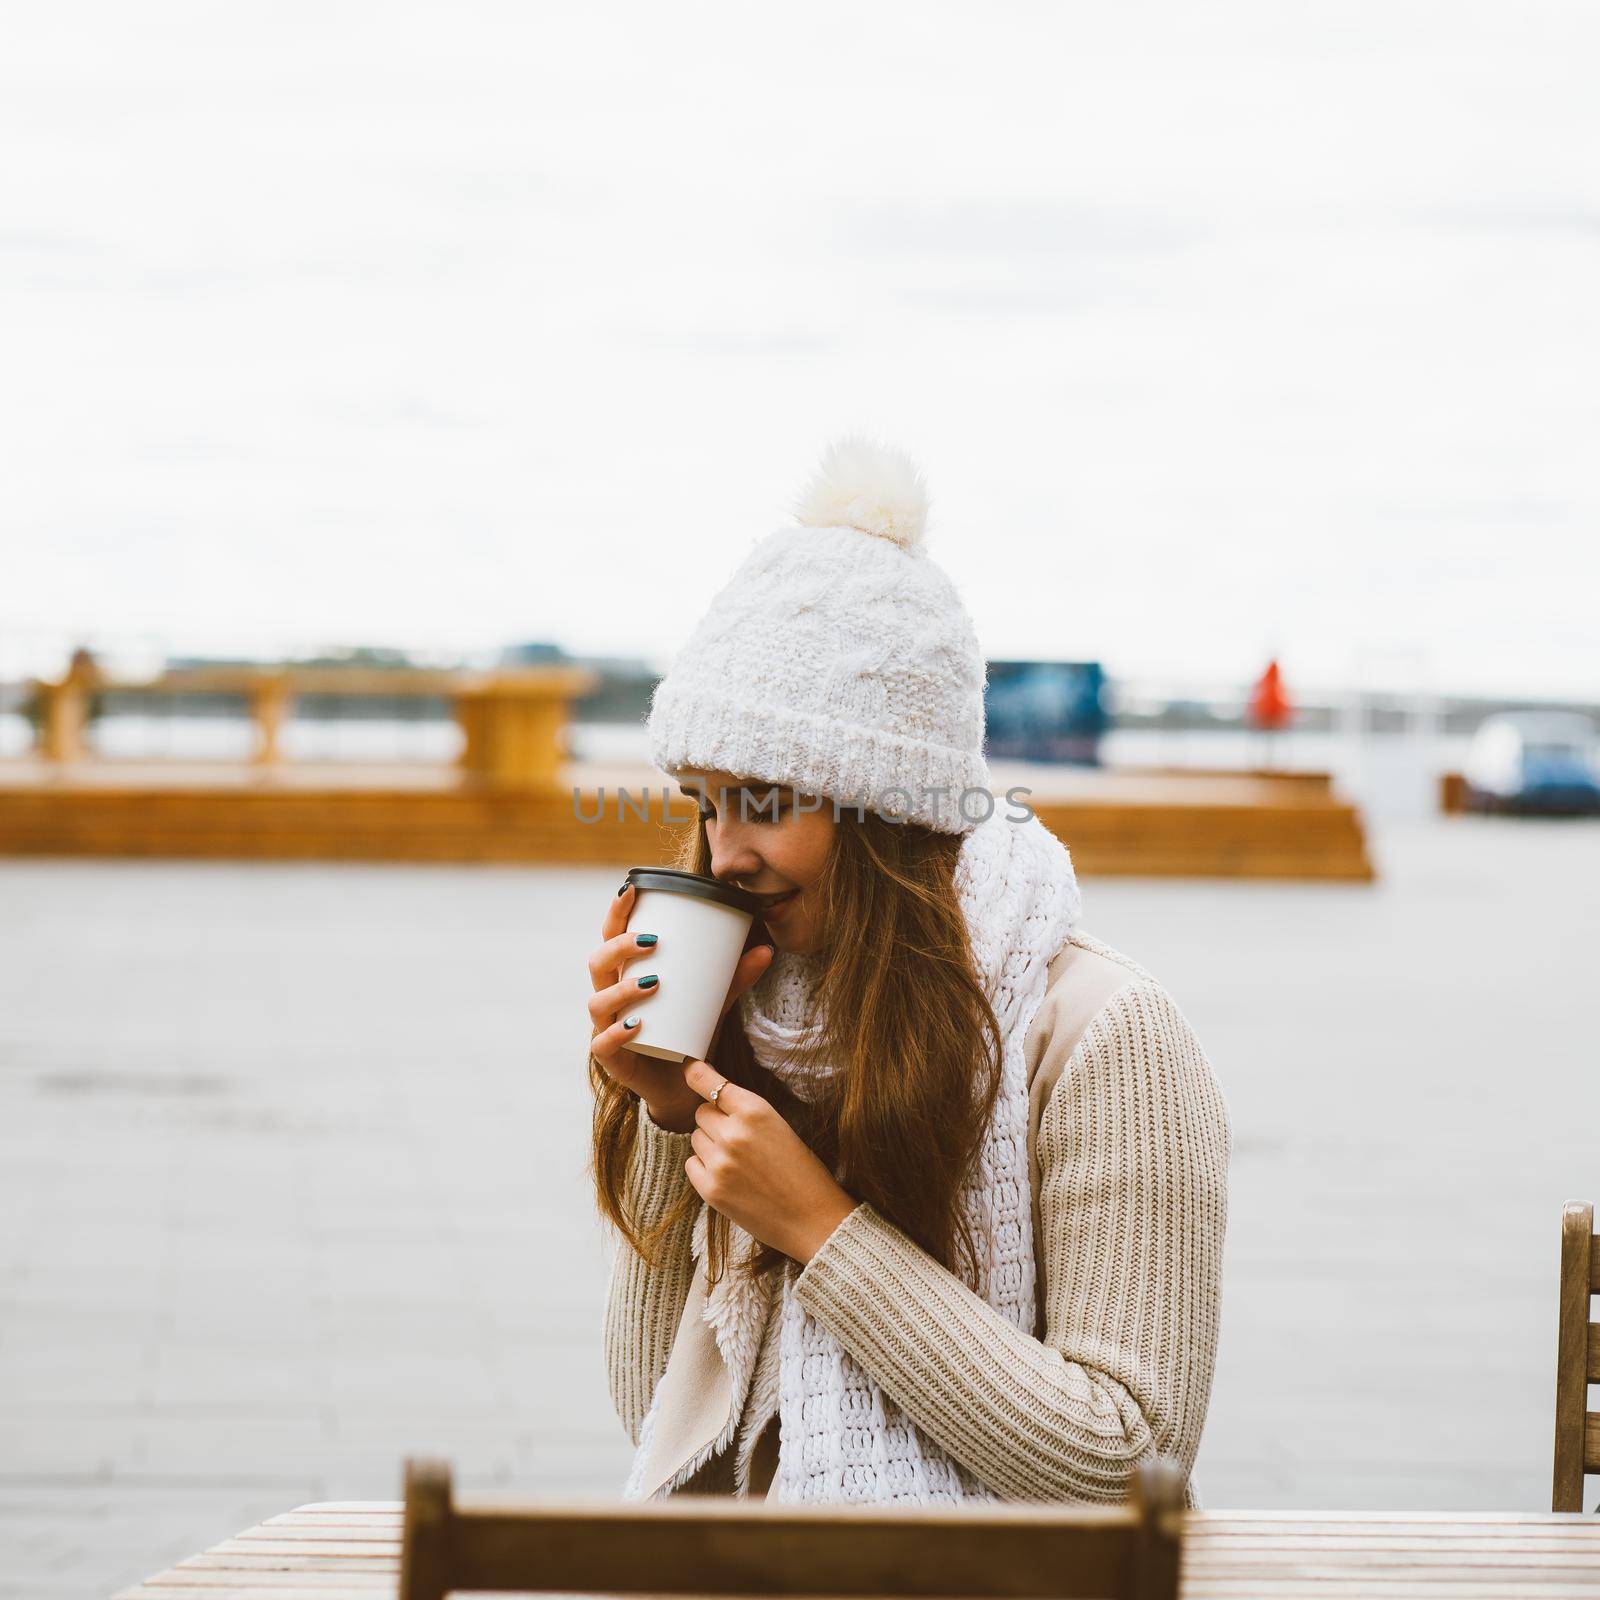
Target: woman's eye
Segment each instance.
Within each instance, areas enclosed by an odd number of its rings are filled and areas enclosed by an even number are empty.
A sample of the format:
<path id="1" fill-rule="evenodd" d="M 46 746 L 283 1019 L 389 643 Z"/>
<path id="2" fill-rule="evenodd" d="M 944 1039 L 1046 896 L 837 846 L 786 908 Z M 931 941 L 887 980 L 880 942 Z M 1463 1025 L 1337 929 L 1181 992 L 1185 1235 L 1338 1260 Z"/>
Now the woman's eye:
<path id="1" fill-rule="evenodd" d="M 742 814 L 746 820 L 756 823 L 776 822 L 781 819 L 784 800 L 780 791 L 770 791 L 759 793 L 746 791 L 743 797 Z"/>
<path id="2" fill-rule="evenodd" d="M 785 804 L 793 805 L 793 801 L 774 793 L 759 794 L 749 791 L 741 791 L 735 811 L 741 820 L 754 823 L 775 822 L 781 820 Z M 697 805 L 697 814 L 702 823 L 715 822 L 717 815 L 716 808 L 704 805 Z"/>

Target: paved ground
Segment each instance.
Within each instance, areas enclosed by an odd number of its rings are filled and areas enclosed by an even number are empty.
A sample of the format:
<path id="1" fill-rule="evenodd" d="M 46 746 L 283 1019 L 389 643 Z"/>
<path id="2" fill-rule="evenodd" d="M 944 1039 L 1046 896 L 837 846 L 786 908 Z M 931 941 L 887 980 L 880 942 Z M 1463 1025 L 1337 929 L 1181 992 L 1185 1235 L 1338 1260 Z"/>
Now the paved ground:
<path id="1" fill-rule="evenodd" d="M 394 1497 L 403 1452 L 439 1449 L 477 1486 L 613 1492 L 629 1454 L 609 1405 L 597 1342 L 605 1253 L 586 1187 L 581 964 L 614 875 L 589 871 L 0 862 L 0 1596 L 102 1595 L 274 1511 L 317 1498 Z M 1088 884 L 1086 926 L 1151 966 L 1197 1025 L 1227 1091 L 1237 1133 L 1221 1360 L 1197 1482 L 1207 1505 L 1479 1508 L 1548 1506 L 1557 1212 L 1565 1197 L 1600 1196 L 1600 1087 L 1591 996 L 1599 938 L 1600 826 L 1456 820 L 1387 830 L 1377 841 L 1384 882 L 1370 888 L 1100 881 Z"/>

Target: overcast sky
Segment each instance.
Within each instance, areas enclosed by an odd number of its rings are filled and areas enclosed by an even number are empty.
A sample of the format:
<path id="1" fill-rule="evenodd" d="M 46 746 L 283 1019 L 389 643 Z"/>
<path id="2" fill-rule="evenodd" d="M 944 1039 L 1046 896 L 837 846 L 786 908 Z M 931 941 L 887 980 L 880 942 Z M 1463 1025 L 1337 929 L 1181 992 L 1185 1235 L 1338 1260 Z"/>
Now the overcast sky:
<path id="1" fill-rule="evenodd" d="M 465 651 L 520 638 L 665 659 L 751 542 L 776 524 L 829 436 L 871 430 L 916 454 L 935 499 L 929 549 L 960 582 L 990 656 L 1096 657 L 1121 674 L 1221 680 L 1252 673 L 1271 648 L 1303 682 L 1387 676 L 1436 686 L 1600 697 L 1600 9 L 1583 3 L 868 5 L 10 5 L 0 55 L 0 666 L 70 637 L 215 650 L 390 642 Z"/>

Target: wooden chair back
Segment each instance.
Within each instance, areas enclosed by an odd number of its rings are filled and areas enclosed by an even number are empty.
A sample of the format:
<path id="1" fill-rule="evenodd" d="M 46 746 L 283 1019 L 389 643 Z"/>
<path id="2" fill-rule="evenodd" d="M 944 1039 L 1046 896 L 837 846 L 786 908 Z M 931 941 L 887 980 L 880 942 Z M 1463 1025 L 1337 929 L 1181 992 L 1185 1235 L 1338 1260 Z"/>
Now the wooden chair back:
<path id="1" fill-rule="evenodd" d="M 1177 1593 L 1182 1521 L 1183 1476 L 1173 1463 L 1158 1461 L 1141 1468 L 1128 1504 L 1101 1506 L 1006 1504 L 934 1509 L 798 1504 L 707 1495 L 680 1495 L 650 1502 L 456 1505 L 448 1463 L 418 1459 L 406 1463 L 400 1600 L 442 1600 L 456 1591 L 626 1595 L 920 1597 L 924 1600 L 1047 1600 L 1173 1600 Z"/>
<path id="2" fill-rule="evenodd" d="M 1594 1233 L 1594 1204 L 1570 1200 L 1563 1208 L 1560 1268 L 1556 1405 L 1552 1510 L 1556 1512 L 1582 1512 L 1585 1473 L 1600 1473 L 1600 1413 L 1588 1410 L 1588 1383 L 1600 1381 L 1600 1323 L 1591 1320 L 1591 1296 L 1600 1292 L 1600 1240 Z"/>

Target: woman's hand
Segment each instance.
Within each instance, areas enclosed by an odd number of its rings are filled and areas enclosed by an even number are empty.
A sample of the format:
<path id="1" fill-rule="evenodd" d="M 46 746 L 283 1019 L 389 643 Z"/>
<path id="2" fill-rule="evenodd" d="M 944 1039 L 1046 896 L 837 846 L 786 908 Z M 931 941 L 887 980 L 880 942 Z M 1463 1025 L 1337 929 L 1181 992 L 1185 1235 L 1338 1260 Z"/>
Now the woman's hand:
<path id="1" fill-rule="evenodd" d="M 752 1091 L 728 1081 L 706 1061 L 685 1062 L 683 1079 L 701 1097 L 691 1141 L 695 1152 L 685 1164 L 690 1183 L 708 1204 L 731 1219 L 759 1242 L 771 1245 L 805 1266 L 837 1226 L 858 1204 L 769 1102 Z M 723 1084 L 715 1105 L 708 1097 Z"/>
<path id="2" fill-rule="evenodd" d="M 588 958 L 593 993 L 588 1004 L 592 1027 L 591 1053 L 612 1080 L 640 1095 L 658 1125 L 676 1132 L 690 1132 L 701 1097 L 684 1083 L 684 1064 L 642 1055 L 627 1048 L 627 1040 L 637 1033 L 641 1004 L 646 1004 L 656 985 L 645 987 L 624 971 L 629 964 L 650 956 L 656 946 L 637 942 L 649 929 L 628 930 L 627 923 L 636 892 L 630 882 L 611 902 L 602 925 L 603 942 Z M 766 971 L 773 957 L 773 946 L 762 944 L 742 954 L 720 1014 L 724 1017 L 733 1003 Z M 651 977 L 648 962 L 641 976 Z"/>

